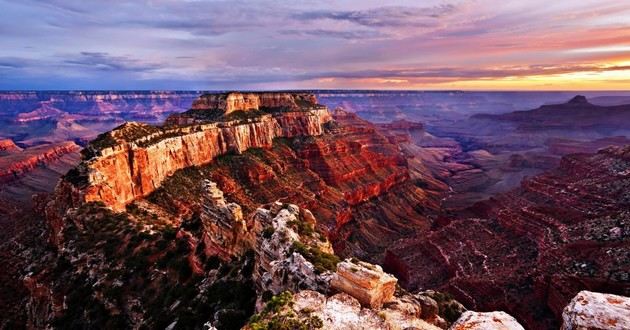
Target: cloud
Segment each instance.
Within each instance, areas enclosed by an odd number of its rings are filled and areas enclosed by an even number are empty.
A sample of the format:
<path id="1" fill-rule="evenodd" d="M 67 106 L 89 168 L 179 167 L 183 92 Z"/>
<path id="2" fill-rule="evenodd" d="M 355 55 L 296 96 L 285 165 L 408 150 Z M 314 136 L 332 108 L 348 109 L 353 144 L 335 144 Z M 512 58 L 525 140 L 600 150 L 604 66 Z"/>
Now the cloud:
<path id="1" fill-rule="evenodd" d="M 308 30 L 283 30 L 279 32 L 288 35 L 293 35 L 305 37 L 312 37 L 335 38 L 353 40 L 384 38 L 388 36 L 387 34 L 376 31 L 368 30 L 351 30 L 343 31 L 323 29 L 312 29 Z"/>
<path id="2" fill-rule="evenodd" d="M 456 8 L 453 4 L 445 4 L 426 8 L 410 7 L 392 6 L 375 8 L 366 10 L 348 11 L 338 11 L 322 10 L 306 12 L 297 15 L 298 18 L 306 20 L 313 20 L 328 19 L 338 21 L 345 21 L 369 27 L 432 27 L 437 25 L 436 19 L 441 18 L 455 12 Z"/>
<path id="3" fill-rule="evenodd" d="M 18 69 L 27 67 L 29 64 L 31 62 L 23 58 L 15 57 L 0 57 L 0 69 Z"/>
<path id="4" fill-rule="evenodd" d="M 139 60 L 131 58 L 127 56 L 113 56 L 105 52 L 87 52 L 83 51 L 78 55 L 63 61 L 63 63 L 71 66 L 75 66 L 90 70 L 90 69 L 104 71 L 115 71 L 120 72 L 124 71 L 131 72 L 151 72 L 163 68 L 164 65 L 152 63 L 145 63 Z"/>
<path id="5" fill-rule="evenodd" d="M 447 80 L 457 79 L 462 80 L 497 79 L 513 77 L 520 77 L 554 75 L 563 74 L 589 72 L 609 72 L 630 70 L 630 66 L 605 66 L 589 64 L 583 64 L 581 65 L 569 65 L 565 66 L 547 65 L 534 65 L 519 67 L 485 68 L 474 69 L 457 67 L 425 68 L 414 68 L 383 70 L 336 71 L 307 74 L 299 77 L 306 80 L 327 78 L 342 79 L 377 79 L 394 80 L 431 78 Z"/>

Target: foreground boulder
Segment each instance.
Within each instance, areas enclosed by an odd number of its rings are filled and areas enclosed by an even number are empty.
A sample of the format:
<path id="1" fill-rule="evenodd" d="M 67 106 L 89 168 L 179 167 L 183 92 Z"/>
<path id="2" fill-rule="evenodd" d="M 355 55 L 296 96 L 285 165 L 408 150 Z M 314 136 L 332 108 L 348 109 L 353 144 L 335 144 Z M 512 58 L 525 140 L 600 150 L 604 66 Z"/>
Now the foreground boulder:
<path id="1" fill-rule="evenodd" d="M 407 301 L 396 299 L 396 303 L 382 309 L 375 309 L 361 306 L 360 302 L 354 297 L 345 293 L 338 293 L 329 297 L 319 292 L 308 290 L 304 290 L 294 294 L 286 292 L 273 298 L 265 307 L 263 311 L 252 318 L 246 329 L 269 329 L 280 324 L 286 329 L 355 329 L 396 330 L 401 329 L 440 330 L 438 326 L 431 324 L 420 318 L 420 312 L 419 305 L 411 300 Z"/>
<path id="2" fill-rule="evenodd" d="M 590 329 L 599 330 L 626 329 L 630 329 L 630 298 L 622 296 L 586 291 L 581 291 L 575 296 L 564 310 L 562 315 L 563 321 L 562 330 Z"/>
<path id="3" fill-rule="evenodd" d="M 463 313 L 461 317 L 453 324 L 450 330 L 525 330 L 518 322 L 518 321 L 508 314 L 504 312 L 500 311 L 482 313 L 478 312 L 468 311 Z"/>
<path id="4" fill-rule="evenodd" d="M 337 270 L 332 279 L 331 285 L 334 289 L 345 292 L 358 299 L 362 305 L 374 308 L 380 308 L 383 304 L 392 300 L 396 288 L 397 280 L 396 278 L 384 272 L 380 266 L 364 262 L 354 259 L 350 259 L 340 262 L 337 266 Z"/>

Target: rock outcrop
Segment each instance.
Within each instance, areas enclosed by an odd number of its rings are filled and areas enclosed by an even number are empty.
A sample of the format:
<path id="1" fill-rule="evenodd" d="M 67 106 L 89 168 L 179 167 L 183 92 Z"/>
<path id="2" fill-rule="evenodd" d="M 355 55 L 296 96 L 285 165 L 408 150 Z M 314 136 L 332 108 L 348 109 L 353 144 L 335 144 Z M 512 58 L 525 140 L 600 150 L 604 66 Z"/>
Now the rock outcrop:
<path id="1" fill-rule="evenodd" d="M 290 93 L 272 92 L 252 93 L 230 92 L 231 93 L 209 94 L 204 94 L 192 103 L 192 110 L 217 111 L 228 114 L 238 111 L 249 111 L 269 109 L 276 109 L 286 111 L 300 111 L 301 109 L 318 107 L 317 100 L 313 94 L 303 93 Z"/>
<path id="2" fill-rule="evenodd" d="M 562 315 L 562 330 L 577 330 L 586 329 L 601 330 L 630 329 L 630 298 L 618 295 L 608 294 L 586 291 L 582 291 L 577 294 L 565 308 Z"/>
<path id="3" fill-rule="evenodd" d="M 289 290 L 295 292 L 302 289 L 308 289 L 323 292 L 328 292 L 331 278 L 337 259 L 328 240 L 320 233 L 314 230 L 314 219 L 310 211 L 301 209 L 295 205 L 275 202 L 267 209 L 259 207 L 254 216 L 255 226 L 259 232 L 256 249 L 256 268 L 254 274 L 260 295 L 269 294 L 277 295 L 284 291 Z"/>
<path id="4" fill-rule="evenodd" d="M 500 311 L 496 312 L 488 312 L 484 313 L 468 311 L 463 313 L 456 323 L 451 326 L 450 330 L 525 330 L 518 322 L 518 321 L 508 314 Z"/>
<path id="5" fill-rule="evenodd" d="M 200 219 L 203 227 L 203 239 L 206 255 L 214 255 L 226 261 L 242 256 L 245 252 L 253 247 L 254 239 L 253 232 L 249 230 L 243 216 L 241 206 L 235 203 L 227 203 L 221 190 L 217 188 L 217 184 L 209 180 L 204 180 L 203 184 L 206 194 L 200 215 Z"/>
<path id="6" fill-rule="evenodd" d="M 357 260 L 348 259 L 337 264 L 337 270 L 331 281 L 332 288 L 349 294 L 357 298 L 362 305 L 374 308 L 380 308 L 383 304 L 391 301 L 396 289 L 397 279 L 389 274 L 383 272 L 381 267 Z"/>
<path id="7" fill-rule="evenodd" d="M 228 153 L 241 153 L 250 148 L 271 148 L 274 139 L 279 137 L 314 136 L 322 134 L 323 124 L 331 120 L 326 108 L 318 107 L 302 109 L 298 112 L 266 114 L 246 119 L 181 126 L 157 127 L 136 123 L 128 123 L 100 136 L 88 146 L 84 152 L 86 159 L 80 167 L 80 173 L 76 173 L 77 181 L 84 181 L 80 188 L 83 202 L 100 201 L 115 210 L 122 210 L 126 204 L 139 197 L 146 196 L 158 188 L 165 179 L 179 169 L 206 164 L 218 156 Z"/>
<path id="8" fill-rule="evenodd" d="M 260 326 L 265 326 L 270 322 L 279 321 L 286 325 L 302 326 L 308 329 L 316 328 L 321 329 L 342 329 L 361 330 L 365 329 L 388 330 L 416 329 L 423 330 L 438 330 L 442 328 L 427 322 L 420 318 L 418 307 L 416 303 L 394 304 L 381 310 L 362 307 L 357 299 L 346 293 L 339 293 L 328 297 L 321 293 L 309 290 L 304 290 L 292 295 L 287 293 L 282 296 L 282 305 L 275 306 L 275 310 L 268 310 L 254 317 L 254 322 L 250 323 L 245 329 L 256 329 Z"/>
<path id="9" fill-rule="evenodd" d="M 6 155 L 15 152 L 21 151 L 22 149 L 16 145 L 15 144 L 12 139 L 0 139 L 0 156 Z"/>

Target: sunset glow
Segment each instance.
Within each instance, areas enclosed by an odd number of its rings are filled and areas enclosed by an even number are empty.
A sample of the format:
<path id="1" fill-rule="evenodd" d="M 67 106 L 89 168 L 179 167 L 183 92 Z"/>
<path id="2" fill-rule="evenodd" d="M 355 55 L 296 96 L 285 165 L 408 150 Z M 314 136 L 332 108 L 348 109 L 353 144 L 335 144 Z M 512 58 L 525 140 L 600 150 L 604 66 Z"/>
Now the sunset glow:
<path id="1" fill-rule="evenodd" d="M 630 3 L 623 1 L 581 1 L 577 3 L 540 1 L 457 0 L 449 1 L 393 1 L 384 6 L 382 1 L 305 1 L 297 3 L 286 1 L 175 1 L 169 0 L 135 1 L 116 0 L 104 6 L 101 1 L 22 1 L 0 0 L 0 89 L 211 89 L 364 88 L 382 89 L 561 90 L 621 90 L 630 88 Z"/>

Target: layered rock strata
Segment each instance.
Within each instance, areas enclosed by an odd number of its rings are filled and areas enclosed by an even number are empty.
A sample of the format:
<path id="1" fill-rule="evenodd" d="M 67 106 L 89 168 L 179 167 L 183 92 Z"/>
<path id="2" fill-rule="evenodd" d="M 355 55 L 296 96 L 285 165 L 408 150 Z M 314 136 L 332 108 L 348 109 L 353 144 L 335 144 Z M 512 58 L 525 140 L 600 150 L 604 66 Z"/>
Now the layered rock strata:
<path id="1" fill-rule="evenodd" d="M 116 210 L 122 210 L 126 204 L 139 197 L 145 196 L 157 189 L 165 179 L 179 169 L 206 164 L 218 156 L 228 153 L 241 153 L 250 148 L 271 148 L 274 139 L 280 137 L 311 136 L 322 135 L 323 125 L 331 119 L 326 108 L 318 107 L 294 112 L 266 114 L 246 119 L 181 126 L 157 127 L 136 123 L 128 123 L 102 135 L 90 144 L 84 154 L 89 157 L 79 166 L 80 172 L 75 173 L 75 181 L 81 182 L 81 198 L 84 202 L 99 201 Z"/>
<path id="2" fill-rule="evenodd" d="M 75 142 L 68 142 L 37 146 L 23 150 L 19 148 L 10 146 L 12 145 L 5 142 L 7 155 L 0 154 L 0 183 L 8 182 L 16 179 L 39 166 L 46 166 L 66 155 L 74 153 L 76 154 L 80 148 Z"/>
<path id="3" fill-rule="evenodd" d="M 430 287 L 449 292 L 469 307 L 482 310 L 504 310 L 515 316 L 525 327 L 535 329 L 558 328 L 564 306 L 581 290 L 603 291 L 623 295 L 630 294 L 628 283 L 630 264 L 629 245 L 630 203 L 630 148 L 607 148 L 594 155 L 580 154 L 565 156 L 557 169 L 524 181 L 520 188 L 473 206 L 458 218 L 445 219 L 439 227 L 414 239 L 401 240 L 390 248 L 385 259 L 385 269 L 395 274 L 407 289 Z"/>
<path id="4" fill-rule="evenodd" d="M 247 111 L 269 109 L 281 109 L 294 111 L 298 111 L 303 108 L 310 108 L 317 107 L 317 99 L 313 94 L 303 93 L 278 93 L 274 92 L 252 93 L 230 92 L 231 93 L 211 94 L 205 94 L 193 102 L 192 107 L 193 110 L 211 110 L 220 111 L 226 114 L 232 113 L 236 111 Z"/>

